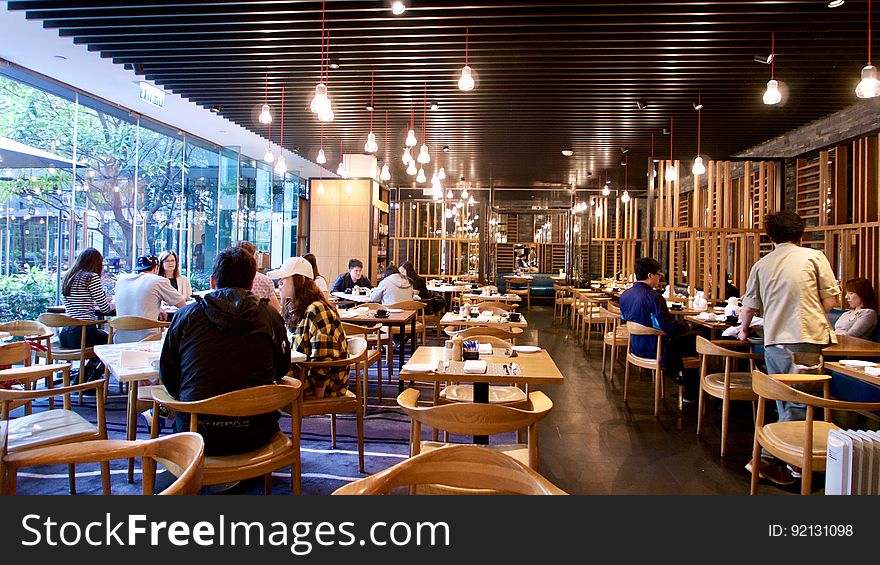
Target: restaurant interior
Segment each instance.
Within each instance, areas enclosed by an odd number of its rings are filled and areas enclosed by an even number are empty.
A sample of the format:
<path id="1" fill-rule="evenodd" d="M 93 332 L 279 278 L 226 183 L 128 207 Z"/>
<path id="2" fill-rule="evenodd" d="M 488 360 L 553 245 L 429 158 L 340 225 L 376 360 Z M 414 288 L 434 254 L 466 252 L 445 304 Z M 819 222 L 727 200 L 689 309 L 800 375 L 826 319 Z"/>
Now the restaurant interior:
<path id="1" fill-rule="evenodd" d="M 737 337 L 754 266 L 777 249 L 766 230 L 766 218 L 792 211 L 804 221 L 799 245 L 823 257 L 839 287 L 826 321 L 831 330 L 853 308 L 851 280 L 867 280 L 875 313 L 880 283 L 880 82 L 871 60 L 880 4 L 869 0 L 761 2 L 458 2 L 454 0 L 137 2 L 10 0 L 0 7 L 0 491 L 6 494 L 369 494 L 412 484 L 411 494 L 488 493 L 615 495 L 781 495 L 880 494 L 880 325 L 858 337 L 839 332 L 823 351 L 817 375 L 768 379 L 761 320 L 744 341 Z M 289 380 L 264 398 L 245 388 L 228 404 L 281 411 L 279 438 L 259 455 L 206 456 L 201 434 L 173 432 L 166 411 L 223 410 L 227 405 L 192 407 L 163 388 L 158 363 L 179 307 L 165 303 L 160 321 L 109 315 L 94 322 L 111 333 L 110 344 L 62 348 L 58 333 L 75 322 L 65 305 L 62 282 L 82 251 L 93 247 L 103 255 L 102 285 L 108 294 L 143 258 L 171 251 L 198 302 L 210 292 L 216 257 L 242 240 L 254 244 L 257 271 L 270 275 L 310 252 L 329 285 L 359 258 L 371 287 L 380 287 L 389 267 L 410 262 L 428 290 L 404 301 L 377 303 L 371 292 L 325 291 L 348 339 L 348 392 L 337 398 L 310 398 Z M 620 297 L 636 284 L 637 263 L 646 256 L 659 261 L 663 309 L 699 337 L 682 365 L 698 377 L 698 399 L 664 369 L 662 346 L 651 359 L 631 352 L 633 332 L 664 336 L 663 328 L 628 324 Z M 806 419 L 776 423 L 778 400 L 807 404 Z M 113 343 L 113 331 L 158 330 L 147 342 Z M 320 368 L 322 361 L 292 352 L 292 377 Z M 788 475 L 781 478 L 749 462 L 769 452 Z M 71 380 L 92 358 L 102 363 L 98 380 Z M 832 465 L 836 450 L 849 455 L 847 466 Z"/>

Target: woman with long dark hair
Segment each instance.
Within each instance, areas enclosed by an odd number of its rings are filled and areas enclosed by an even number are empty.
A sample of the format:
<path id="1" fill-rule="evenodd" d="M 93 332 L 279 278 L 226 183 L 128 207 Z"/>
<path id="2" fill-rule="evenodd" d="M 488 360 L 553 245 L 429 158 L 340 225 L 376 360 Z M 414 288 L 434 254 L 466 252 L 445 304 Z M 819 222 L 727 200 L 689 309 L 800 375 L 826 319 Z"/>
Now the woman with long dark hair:
<path id="1" fill-rule="evenodd" d="M 400 266 L 399 270 L 401 275 L 408 277 L 412 282 L 413 289 L 418 293 L 417 300 L 426 303 L 425 313 L 429 315 L 442 311 L 445 307 L 445 300 L 441 297 L 435 296 L 428 291 L 426 282 L 424 278 L 417 274 L 411 261 L 405 261 Z"/>
<path id="2" fill-rule="evenodd" d="M 173 250 L 165 250 L 159 257 L 159 268 L 158 275 L 168 278 L 172 287 L 180 293 L 185 299 L 189 299 L 192 294 L 192 290 L 190 281 L 187 277 L 180 275 L 179 262 L 177 255 Z"/>
<path id="3" fill-rule="evenodd" d="M 114 310 L 114 304 L 104 290 L 101 279 L 103 268 L 103 256 L 97 249 L 89 247 L 83 250 L 65 276 L 62 285 L 62 296 L 67 316 L 81 320 L 96 320 L 96 310 L 108 314 Z M 80 347 L 83 328 L 86 332 L 86 346 L 106 344 L 108 340 L 108 333 L 95 326 L 73 326 L 62 328 L 58 339 L 63 347 L 76 349 Z"/>
<path id="4" fill-rule="evenodd" d="M 308 253 L 303 256 L 311 265 L 313 270 L 315 286 L 324 293 L 329 293 L 329 287 L 325 278 L 319 273 L 316 256 L 312 253 Z"/>
<path id="5" fill-rule="evenodd" d="M 854 278 L 845 282 L 846 293 L 845 297 L 847 302 L 852 309 L 844 312 L 834 325 L 835 333 L 848 335 L 863 338 L 867 338 L 872 332 L 877 322 L 877 302 L 875 290 L 869 280 L 862 278 Z"/>
<path id="6" fill-rule="evenodd" d="M 308 361 L 322 361 L 342 359 L 348 356 L 346 338 L 338 312 L 327 300 L 326 296 L 313 282 L 314 274 L 310 263 L 304 257 L 293 257 L 286 260 L 278 270 L 269 273 L 270 278 L 277 279 L 284 305 L 281 313 L 290 334 L 292 348 L 306 355 Z M 345 366 L 320 369 L 310 369 L 303 379 L 305 397 L 318 398 L 344 396 L 348 389 L 348 371 Z"/>

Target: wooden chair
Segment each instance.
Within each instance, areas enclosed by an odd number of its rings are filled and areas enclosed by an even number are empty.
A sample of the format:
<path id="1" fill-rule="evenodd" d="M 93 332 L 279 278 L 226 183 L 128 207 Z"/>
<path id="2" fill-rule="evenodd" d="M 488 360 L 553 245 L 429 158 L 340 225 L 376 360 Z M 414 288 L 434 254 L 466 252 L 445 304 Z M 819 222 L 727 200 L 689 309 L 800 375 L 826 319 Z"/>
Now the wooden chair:
<path id="1" fill-rule="evenodd" d="M 31 366 L 31 361 L 33 354 L 30 344 L 26 342 L 15 342 L 0 345 L 0 366 L 11 366 L 20 364 L 25 367 Z M 10 402 L 9 409 L 11 411 L 21 406 L 25 406 L 25 414 L 28 415 L 32 413 L 32 402 L 29 400 L 19 400 Z M 47 378 L 47 389 L 53 387 L 52 379 Z M 55 401 L 50 396 L 50 402 Z M 50 404 L 50 409 L 55 407 Z M 0 379 L 1 384 L 4 379 Z"/>
<path id="2" fill-rule="evenodd" d="M 305 372 L 311 369 L 334 367 L 343 367 L 349 370 L 354 369 L 355 377 L 355 387 L 349 386 L 345 396 L 304 399 L 302 403 L 302 417 L 331 414 L 331 435 L 332 447 L 336 449 L 336 414 L 355 414 L 356 418 L 358 444 L 359 470 L 364 473 L 364 450 L 363 405 L 360 397 L 362 388 L 361 379 L 361 373 L 362 365 L 367 355 L 367 345 L 366 340 L 357 340 L 349 343 L 349 357 L 344 359 L 329 361 L 314 361 L 299 363 Z"/>
<path id="3" fill-rule="evenodd" d="M 441 389 L 440 382 L 436 380 L 434 388 L 434 405 L 453 403 L 472 403 L 474 397 L 473 384 L 463 385 L 451 382 Z M 528 399 L 528 391 L 513 385 L 489 385 L 489 404 L 518 404 L 525 403 Z M 480 333 L 471 334 L 467 339 L 475 340 L 481 344 L 491 344 L 494 348 L 510 349 L 513 344 L 501 338 Z M 476 329 L 486 329 L 484 328 L 472 328 Z"/>
<path id="4" fill-rule="evenodd" d="M 516 407 L 494 404 L 454 403 L 423 407 L 418 406 L 420 391 L 412 387 L 399 395 L 397 401 L 402 410 L 412 418 L 410 441 L 410 455 L 416 455 L 421 452 L 435 449 L 443 445 L 434 441 L 421 441 L 421 426 L 425 425 L 448 434 L 465 435 L 491 435 L 527 429 L 527 444 L 494 444 L 489 447 L 505 453 L 534 469 L 538 470 L 538 441 L 537 424 L 553 407 L 552 401 L 542 392 L 538 391 L 530 393 L 525 404 L 520 407 Z"/>
<path id="5" fill-rule="evenodd" d="M 202 485 L 213 485 L 264 476 L 264 494 L 271 494 L 272 472 L 289 466 L 291 470 L 291 489 L 296 495 L 301 493 L 300 422 L 302 383 L 296 379 L 286 377 L 283 383 L 246 388 L 197 401 L 184 402 L 175 399 L 162 387 L 156 387 L 151 390 L 154 401 L 154 413 L 158 413 L 159 403 L 177 411 L 190 414 L 190 432 L 197 432 L 199 415 L 214 415 L 232 417 L 246 417 L 283 410 L 291 415 L 291 432 L 290 437 L 280 430 L 264 445 L 245 453 L 230 455 L 205 455 Z M 154 418 L 150 436 L 155 438 L 158 434 L 158 418 Z"/>
<path id="6" fill-rule="evenodd" d="M 704 413 L 704 393 L 722 400 L 722 422 L 720 456 L 725 456 L 728 433 L 729 409 L 730 401 L 757 401 L 757 396 L 752 389 L 751 372 L 754 368 L 755 360 L 761 360 L 763 356 L 748 352 L 736 351 L 731 347 L 748 347 L 749 343 L 729 340 L 709 341 L 699 335 L 696 340 L 697 353 L 700 357 L 700 385 L 697 426 L 697 436 L 701 433 L 702 420 Z M 709 373 L 709 361 L 710 357 L 721 357 L 724 361 L 724 372 Z M 732 366 L 738 359 L 748 360 L 749 372 L 735 372 Z"/>
<path id="7" fill-rule="evenodd" d="M 6 421 L 8 437 L 5 448 L 10 455 L 42 447 L 94 440 L 102 440 L 107 438 L 104 404 L 104 379 L 70 386 L 70 364 L 65 363 L 12 368 L 0 371 L 0 380 L 16 381 L 24 386 L 48 377 L 53 380 L 56 373 L 62 372 L 62 386 L 50 389 L 0 389 L 0 419 Z M 48 397 L 63 395 L 63 408 L 34 413 L 13 419 L 9 418 L 12 405 Z M 97 424 L 93 424 L 71 409 L 70 394 L 95 388 Z M 103 493 L 110 494 L 110 480 L 109 463 L 102 463 L 101 468 Z M 68 467 L 70 492 L 75 495 L 75 468 L 72 463 Z M 0 476 L 0 485 L 4 482 Z"/>
<path id="8" fill-rule="evenodd" d="M 524 464 L 504 454 L 481 446 L 465 445 L 452 445 L 419 454 L 371 476 L 347 484 L 334 491 L 332 495 L 362 495 L 389 494 L 396 488 L 423 485 L 442 485 L 454 488 L 456 493 L 470 492 L 484 494 L 489 489 L 509 494 L 532 495 L 565 495 L 566 493 Z"/>
<path id="9" fill-rule="evenodd" d="M 164 331 L 170 324 L 166 321 L 154 320 L 136 316 L 119 316 L 113 318 L 107 322 L 108 328 L 108 343 L 115 343 L 115 332 L 120 331 L 137 331 L 151 329 L 159 329 L 160 331 L 149 336 L 140 341 L 152 341 L 157 340 L 161 341 Z M 109 369 L 105 367 L 105 378 L 109 384 L 110 376 Z M 122 383 L 120 383 L 120 390 L 122 387 Z"/>
<path id="10" fill-rule="evenodd" d="M 500 328 L 488 327 L 471 327 L 460 330 L 453 330 L 448 326 L 444 331 L 450 337 L 460 336 L 464 338 L 476 336 L 490 336 L 497 337 L 510 342 L 515 345 L 517 337 L 520 337 L 524 331 L 522 328 L 514 327 L 508 330 Z"/>
<path id="11" fill-rule="evenodd" d="M 383 397 L 382 385 L 383 357 L 386 353 L 381 348 L 385 347 L 388 354 L 387 364 L 390 368 L 392 363 L 390 339 L 388 334 L 382 332 L 383 325 L 379 323 L 372 326 L 364 326 L 343 322 L 342 326 L 346 336 L 351 337 L 360 336 L 367 340 L 368 347 L 364 367 L 362 398 L 364 411 L 366 415 L 368 404 L 368 368 L 377 363 L 377 389 L 378 401 L 381 405 Z"/>
<path id="12" fill-rule="evenodd" d="M 610 346 L 610 376 L 613 381 L 614 378 L 617 360 L 617 353 L 619 348 L 628 346 L 629 340 L 629 334 L 625 326 L 621 324 L 619 308 L 616 313 L 609 309 L 600 307 L 600 314 L 603 318 L 605 322 L 603 334 L 603 362 L 602 369 L 603 375 L 605 374 L 606 360 L 606 352 Z M 612 309 L 614 305 L 608 304 Z"/>
<path id="13" fill-rule="evenodd" d="M 527 305 L 527 309 L 530 309 L 530 293 L 532 281 L 532 277 L 510 277 L 506 279 L 508 284 L 507 289 L 508 293 L 517 295 L 525 298 Z"/>
<path id="14" fill-rule="evenodd" d="M 630 338 L 627 343 L 627 349 L 624 391 L 624 402 L 627 402 L 630 365 L 635 365 L 639 367 L 651 370 L 654 383 L 654 416 L 658 417 L 660 401 L 665 395 L 662 366 L 660 361 L 662 356 L 662 337 L 666 335 L 663 331 L 641 325 L 632 321 L 627 321 L 626 325 Z M 644 335 L 658 337 L 655 358 L 642 358 L 633 354 L 631 349 L 632 335 Z M 692 369 L 699 367 L 699 359 L 694 357 L 683 358 L 683 368 Z M 678 384 L 678 410 L 682 410 L 683 398 L 683 386 Z"/>
<path id="15" fill-rule="evenodd" d="M 414 310 L 417 312 L 416 323 L 416 333 L 420 338 L 423 345 L 427 343 L 426 338 L 427 334 L 425 314 L 426 304 L 416 300 L 400 301 L 394 304 L 388 305 L 387 308 L 397 308 L 405 310 Z M 395 326 L 389 328 L 390 335 L 395 336 L 401 334 L 401 328 Z M 409 327 L 403 329 L 403 335 L 400 346 L 402 347 L 409 334 Z"/>
<path id="16" fill-rule="evenodd" d="M 91 326 L 99 327 L 108 322 L 101 320 L 92 321 L 76 319 L 63 314 L 51 313 L 44 313 L 39 315 L 38 320 L 47 327 L 60 330 L 65 327 L 78 326 L 82 328 L 80 348 L 63 348 L 57 339 L 50 340 L 46 352 L 36 351 L 37 358 L 45 358 L 47 364 L 53 364 L 56 360 L 69 361 L 78 361 L 80 374 L 79 382 L 85 379 L 85 366 L 88 359 L 96 358 L 93 348 L 86 346 L 86 327 Z M 77 401 L 82 404 L 82 393 Z"/>
<path id="17" fill-rule="evenodd" d="M 480 311 L 492 311 L 494 315 L 515 310 L 518 305 L 504 302 L 487 300 L 474 305 L 479 307 Z"/>
<path id="18" fill-rule="evenodd" d="M 571 308 L 574 301 L 571 289 L 569 286 L 554 284 L 554 321 L 558 320 L 565 320 L 566 316 L 565 310 Z"/>
<path id="19" fill-rule="evenodd" d="M 187 432 L 150 440 L 135 441 L 115 440 L 96 440 L 58 446 L 38 448 L 8 456 L 5 461 L 7 470 L 6 478 L 8 494 L 15 495 L 18 468 L 41 465 L 95 463 L 128 458 L 139 457 L 144 460 L 143 468 L 142 495 L 152 495 L 155 488 L 155 462 L 160 463 L 177 478 L 158 495 L 197 495 L 201 489 L 204 464 L 204 441 L 199 434 Z"/>
<path id="20" fill-rule="evenodd" d="M 7 332 L 14 337 L 22 337 L 27 341 L 37 345 L 36 349 L 49 348 L 50 343 L 54 335 L 53 331 L 48 327 L 39 321 L 25 320 L 16 320 L 0 324 L 0 332 Z"/>
<path id="21" fill-rule="evenodd" d="M 753 462 L 759 461 L 762 447 L 773 456 L 787 463 L 801 467 L 802 478 L 801 495 L 811 494 L 812 471 L 824 471 L 826 467 L 827 444 L 828 432 L 839 427 L 829 421 L 815 420 L 815 408 L 825 408 L 826 420 L 830 419 L 830 410 L 855 411 L 880 411 L 880 402 L 850 402 L 827 398 L 831 376 L 802 374 L 782 375 L 768 375 L 755 369 L 752 373 L 752 387 L 758 398 L 758 402 L 752 458 Z M 803 403 L 806 408 L 806 420 L 765 423 L 767 400 Z M 824 398 L 793 388 L 794 384 L 822 384 Z M 759 479 L 759 465 L 753 464 L 750 493 L 756 495 Z"/>

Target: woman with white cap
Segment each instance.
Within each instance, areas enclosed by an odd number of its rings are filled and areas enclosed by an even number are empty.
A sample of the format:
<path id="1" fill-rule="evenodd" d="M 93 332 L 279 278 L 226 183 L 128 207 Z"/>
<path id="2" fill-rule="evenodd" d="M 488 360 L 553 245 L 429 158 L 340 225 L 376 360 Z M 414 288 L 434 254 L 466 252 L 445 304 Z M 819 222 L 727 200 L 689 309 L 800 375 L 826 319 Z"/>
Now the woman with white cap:
<path id="1" fill-rule="evenodd" d="M 280 293 L 284 302 L 282 316 L 290 334 L 292 348 L 306 355 L 308 361 L 321 361 L 342 359 L 348 356 L 346 337 L 338 313 L 314 283 L 314 274 L 311 264 L 304 257 L 293 257 L 286 260 L 279 269 L 269 273 L 269 277 L 278 281 Z M 348 388 L 348 370 L 344 367 L 313 369 L 303 376 L 304 396 L 318 398 L 344 396 Z"/>

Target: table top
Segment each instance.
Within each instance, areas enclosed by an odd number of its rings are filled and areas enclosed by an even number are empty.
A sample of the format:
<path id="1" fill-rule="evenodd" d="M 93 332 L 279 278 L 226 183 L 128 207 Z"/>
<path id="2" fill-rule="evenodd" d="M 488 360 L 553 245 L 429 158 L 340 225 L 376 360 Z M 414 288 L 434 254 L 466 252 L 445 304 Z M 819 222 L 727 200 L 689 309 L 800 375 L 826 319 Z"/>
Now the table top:
<path id="1" fill-rule="evenodd" d="M 826 362 L 825 367 L 826 371 L 831 370 L 872 384 L 880 387 L 880 377 L 871 375 L 865 372 L 865 367 L 856 367 L 844 365 L 835 361 L 830 362 Z"/>
<path id="2" fill-rule="evenodd" d="M 129 343 L 98 345 L 94 346 L 94 351 L 97 356 L 108 368 L 113 375 L 121 382 L 128 382 L 146 379 L 153 379 L 159 377 L 159 370 L 149 365 L 144 366 L 124 367 L 122 363 L 122 351 L 141 351 L 154 354 L 161 354 L 163 341 L 146 341 Z"/>
<path id="3" fill-rule="evenodd" d="M 731 326 L 724 321 L 710 320 L 704 320 L 695 315 L 690 315 L 685 315 L 685 320 L 689 321 L 695 324 L 699 325 L 715 330 L 722 330 L 726 329 Z"/>
<path id="4" fill-rule="evenodd" d="M 505 375 L 485 374 L 472 374 L 468 373 L 454 374 L 447 372 L 412 373 L 412 376 L 420 380 L 435 382 L 451 380 L 459 380 L 467 382 L 483 382 L 539 385 L 544 384 L 563 384 L 564 377 L 547 351 L 543 349 L 534 353 L 519 353 L 514 357 L 480 356 L 488 363 L 516 363 L 519 367 L 519 375 Z M 429 346 L 420 346 L 411 357 L 408 364 L 425 364 L 435 367 L 442 367 L 445 351 L 445 347 Z M 405 371 L 401 375 L 408 375 Z"/>
<path id="5" fill-rule="evenodd" d="M 486 295 L 474 293 L 464 293 L 461 298 L 473 301 L 487 301 L 510 302 L 521 302 L 521 296 L 514 294 L 500 294 Z"/>
<path id="6" fill-rule="evenodd" d="M 372 324 L 379 322 L 386 324 L 404 324 L 411 321 L 417 314 L 417 310 L 404 310 L 400 312 L 390 312 L 387 317 L 381 318 L 376 316 L 376 310 L 369 309 L 365 311 L 361 311 L 353 308 L 345 313 L 340 313 L 340 317 L 343 322 L 356 323 L 367 323 Z"/>
<path id="7" fill-rule="evenodd" d="M 509 327 L 518 327 L 524 328 L 529 325 L 523 315 L 519 322 L 513 322 L 499 315 L 493 315 L 487 318 L 472 317 L 464 318 L 460 317 L 457 312 L 446 312 L 440 321 L 440 325 L 457 326 Z"/>
<path id="8" fill-rule="evenodd" d="M 336 291 L 331 293 L 331 295 L 340 299 L 354 302 L 363 303 L 370 302 L 370 293 L 358 295 L 352 294 L 352 293 Z"/>
<path id="9" fill-rule="evenodd" d="M 830 345 L 822 350 L 823 357 L 880 357 L 880 343 L 864 339 L 846 335 L 836 335 L 838 343 Z"/>
<path id="10" fill-rule="evenodd" d="M 446 283 L 440 284 L 432 283 L 428 283 L 426 287 L 428 291 L 439 293 L 447 293 L 462 292 L 476 290 L 480 290 L 484 287 L 478 285 L 476 289 L 472 287 L 472 284 L 454 284 Z"/>

